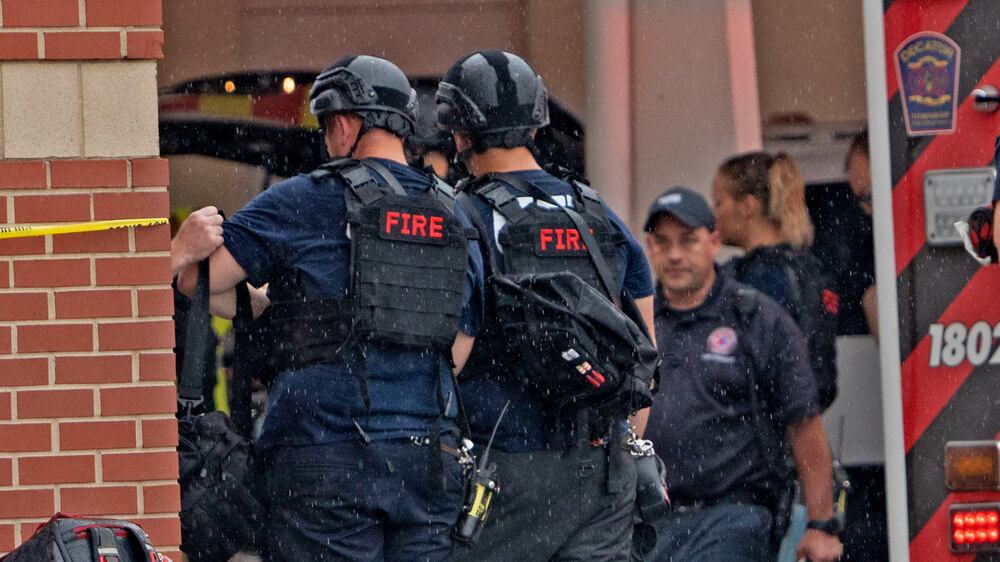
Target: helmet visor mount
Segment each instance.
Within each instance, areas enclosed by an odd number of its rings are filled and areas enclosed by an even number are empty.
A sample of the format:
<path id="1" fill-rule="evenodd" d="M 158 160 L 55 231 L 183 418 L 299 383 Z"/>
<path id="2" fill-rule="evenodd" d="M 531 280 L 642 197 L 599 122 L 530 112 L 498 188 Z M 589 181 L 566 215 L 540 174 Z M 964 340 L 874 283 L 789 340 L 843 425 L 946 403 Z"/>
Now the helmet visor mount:
<path id="1" fill-rule="evenodd" d="M 439 127 L 459 132 L 470 132 L 484 129 L 488 124 L 487 118 L 473 100 L 468 97 L 461 89 L 442 80 L 439 84 L 435 98 Z"/>
<path id="2" fill-rule="evenodd" d="M 317 78 L 312 88 L 310 107 L 311 112 L 317 116 L 330 112 L 354 109 L 377 104 L 378 96 L 376 92 L 365 80 L 349 69 L 341 67 Z"/>

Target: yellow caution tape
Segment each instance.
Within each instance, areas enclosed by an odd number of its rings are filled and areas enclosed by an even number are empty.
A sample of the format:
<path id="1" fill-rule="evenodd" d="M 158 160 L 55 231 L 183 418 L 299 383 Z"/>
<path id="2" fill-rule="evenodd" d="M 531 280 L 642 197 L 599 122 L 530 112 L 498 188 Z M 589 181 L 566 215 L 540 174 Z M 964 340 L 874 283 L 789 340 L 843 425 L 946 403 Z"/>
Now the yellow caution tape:
<path id="1" fill-rule="evenodd" d="M 92 232 L 131 227 L 141 227 L 162 225 L 170 223 L 167 218 L 142 218 L 138 219 L 124 219 L 34 226 L 0 226 L 0 240 L 14 238 Z"/>

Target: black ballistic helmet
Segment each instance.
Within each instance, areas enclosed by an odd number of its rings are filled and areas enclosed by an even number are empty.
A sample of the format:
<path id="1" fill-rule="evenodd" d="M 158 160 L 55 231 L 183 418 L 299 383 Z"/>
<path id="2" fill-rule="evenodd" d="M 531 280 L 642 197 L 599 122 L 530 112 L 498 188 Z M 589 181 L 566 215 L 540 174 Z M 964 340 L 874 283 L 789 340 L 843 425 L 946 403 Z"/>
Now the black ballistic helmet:
<path id="1" fill-rule="evenodd" d="M 460 59 L 449 69 L 440 82 L 435 101 L 438 126 L 450 132 L 457 132 L 470 135 L 474 141 L 473 151 L 480 152 L 492 147 L 510 148 L 531 145 L 531 131 L 549 124 L 547 91 L 541 79 L 526 61 L 514 54 L 497 50 L 475 51 Z"/>
<path id="2" fill-rule="evenodd" d="M 422 92 L 418 96 L 418 110 L 415 115 L 416 125 L 412 135 L 406 139 L 406 147 L 415 155 L 421 155 L 429 151 L 438 151 L 450 159 L 454 155 L 455 149 L 453 138 L 450 133 L 438 127 L 433 105 L 428 103 L 428 99 L 422 96 Z"/>
<path id="3" fill-rule="evenodd" d="M 373 127 L 382 128 L 406 139 L 415 129 L 416 93 L 411 87 L 407 78 L 400 68 L 388 60 L 368 55 L 349 55 L 330 65 L 317 76 L 310 91 L 310 111 L 321 120 L 328 113 L 356 113 L 365 120 L 358 138 Z"/>

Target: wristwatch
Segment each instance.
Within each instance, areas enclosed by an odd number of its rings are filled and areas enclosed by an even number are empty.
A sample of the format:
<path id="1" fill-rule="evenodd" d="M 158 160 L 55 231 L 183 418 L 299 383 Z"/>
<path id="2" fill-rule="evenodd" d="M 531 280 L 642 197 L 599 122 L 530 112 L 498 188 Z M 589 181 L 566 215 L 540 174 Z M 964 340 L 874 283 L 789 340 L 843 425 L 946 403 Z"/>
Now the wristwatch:
<path id="1" fill-rule="evenodd" d="M 838 537 L 843 530 L 843 524 L 841 520 L 835 516 L 828 519 L 822 520 L 810 520 L 807 524 L 807 529 L 815 529 L 827 534 Z"/>

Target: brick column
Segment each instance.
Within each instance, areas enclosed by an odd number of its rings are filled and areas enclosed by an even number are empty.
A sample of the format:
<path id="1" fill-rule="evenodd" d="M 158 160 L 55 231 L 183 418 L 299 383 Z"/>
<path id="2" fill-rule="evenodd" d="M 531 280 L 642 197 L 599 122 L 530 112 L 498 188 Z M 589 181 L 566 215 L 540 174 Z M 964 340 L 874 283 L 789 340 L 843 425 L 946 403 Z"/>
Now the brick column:
<path id="1" fill-rule="evenodd" d="M 169 285 L 169 229 L 161 227 L 0 241 L 0 553 L 11 550 L 53 513 L 123 517 L 141 523 L 156 544 L 176 557 L 180 538 L 177 475 L 172 303 Z M 158 158 L 156 59 L 162 58 L 161 0 L 0 0 L 0 224 L 33 224 L 141 217 L 164 217 L 169 213 L 167 161 Z"/>

